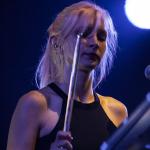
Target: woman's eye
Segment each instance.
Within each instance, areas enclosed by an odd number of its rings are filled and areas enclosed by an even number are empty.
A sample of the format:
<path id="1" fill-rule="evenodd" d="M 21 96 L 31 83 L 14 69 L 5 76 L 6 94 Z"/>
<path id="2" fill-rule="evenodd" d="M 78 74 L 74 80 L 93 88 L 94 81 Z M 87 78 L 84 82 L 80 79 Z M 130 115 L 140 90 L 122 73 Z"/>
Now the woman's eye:
<path id="1" fill-rule="evenodd" d="M 93 27 L 92 26 L 88 26 L 84 32 L 83 33 L 83 38 L 86 38 L 89 34 L 90 36 L 91 31 L 92 33 Z"/>
<path id="2" fill-rule="evenodd" d="M 106 41 L 107 35 L 106 31 L 101 30 L 97 32 L 97 38 L 98 40 L 104 42 L 102 41 Z"/>

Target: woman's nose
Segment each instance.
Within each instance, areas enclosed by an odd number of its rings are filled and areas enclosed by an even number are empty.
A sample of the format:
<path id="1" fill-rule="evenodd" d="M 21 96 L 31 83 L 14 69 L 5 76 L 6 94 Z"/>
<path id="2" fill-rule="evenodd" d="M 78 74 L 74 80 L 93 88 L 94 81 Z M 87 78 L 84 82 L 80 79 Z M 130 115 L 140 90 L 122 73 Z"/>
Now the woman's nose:
<path id="1" fill-rule="evenodd" d="M 89 43 L 88 46 L 93 49 L 98 49 L 99 47 L 100 46 L 96 43 Z"/>
<path id="2" fill-rule="evenodd" d="M 98 49 L 99 48 L 99 44 L 96 37 L 94 36 L 92 36 L 88 38 L 88 46 L 93 49 Z"/>

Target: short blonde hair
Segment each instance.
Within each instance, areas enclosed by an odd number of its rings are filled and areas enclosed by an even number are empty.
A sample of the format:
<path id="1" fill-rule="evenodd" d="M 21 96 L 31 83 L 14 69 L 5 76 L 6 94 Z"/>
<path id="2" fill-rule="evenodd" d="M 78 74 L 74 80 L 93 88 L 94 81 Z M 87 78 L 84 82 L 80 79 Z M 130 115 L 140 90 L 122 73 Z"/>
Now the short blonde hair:
<path id="1" fill-rule="evenodd" d="M 93 87 L 95 88 L 104 78 L 109 71 L 112 65 L 114 57 L 116 53 L 117 39 L 117 34 L 114 27 L 112 20 L 108 12 L 97 5 L 90 2 L 85 1 L 81 1 L 63 9 L 58 15 L 54 21 L 50 26 L 48 29 L 49 38 L 46 46 L 45 51 L 40 61 L 36 71 L 36 75 L 35 77 L 37 85 L 40 89 L 46 86 L 51 82 L 62 82 L 64 77 L 63 78 L 63 73 L 65 62 L 66 64 L 64 57 L 64 51 L 62 46 L 56 47 L 54 50 L 54 46 L 50 42 L 52 38 L 56 36 L 58 37 L 60 41 L 60 45 L 63 45 L 64 40 L 66 39 L 70 32 L 74 29 L 81 14 L 87 15 L 86 9 L 87 10 L 91 10 L 90 12 L 93 18 L 97 19 L 96 18 L 96 13 L 98 12 L 102 13 L 102 16 L 104 20 L 104 23 L 107 34 L 106 45 L 106 49 L 101 61 L 99 65 L 95 68 L 94 73 L 94 82 Z M 88 20 L 84 23 L 88 25 Z"/>

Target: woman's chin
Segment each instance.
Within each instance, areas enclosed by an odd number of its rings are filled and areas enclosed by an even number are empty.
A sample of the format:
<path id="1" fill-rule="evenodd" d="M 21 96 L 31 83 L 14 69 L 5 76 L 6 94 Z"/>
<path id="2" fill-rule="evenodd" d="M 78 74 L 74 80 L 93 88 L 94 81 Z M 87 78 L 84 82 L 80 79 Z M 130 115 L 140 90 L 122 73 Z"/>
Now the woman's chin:
<path id="1" fill-rule="evenodd" d="M 99 65 L 95 62 L 94 62 L 90 64 L 81 64 L 83 65 L 79 64 L 79 70 L 82 71 L 89 72 L 96 68 L 97 65 Z"/>

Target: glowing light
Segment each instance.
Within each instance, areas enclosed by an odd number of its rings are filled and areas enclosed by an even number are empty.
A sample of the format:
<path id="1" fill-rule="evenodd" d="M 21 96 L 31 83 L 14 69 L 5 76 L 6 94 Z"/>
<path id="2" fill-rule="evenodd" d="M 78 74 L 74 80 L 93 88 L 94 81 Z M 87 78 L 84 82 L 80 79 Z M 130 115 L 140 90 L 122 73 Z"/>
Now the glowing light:
<path id="1" fill-rule="evenodd" d="M 125 7 L 125 12 L 127 16 L 127 17 L 131 23 L 137 27 L 145 29 L 150 29 L 150 0 L 126 0 Z"/>

